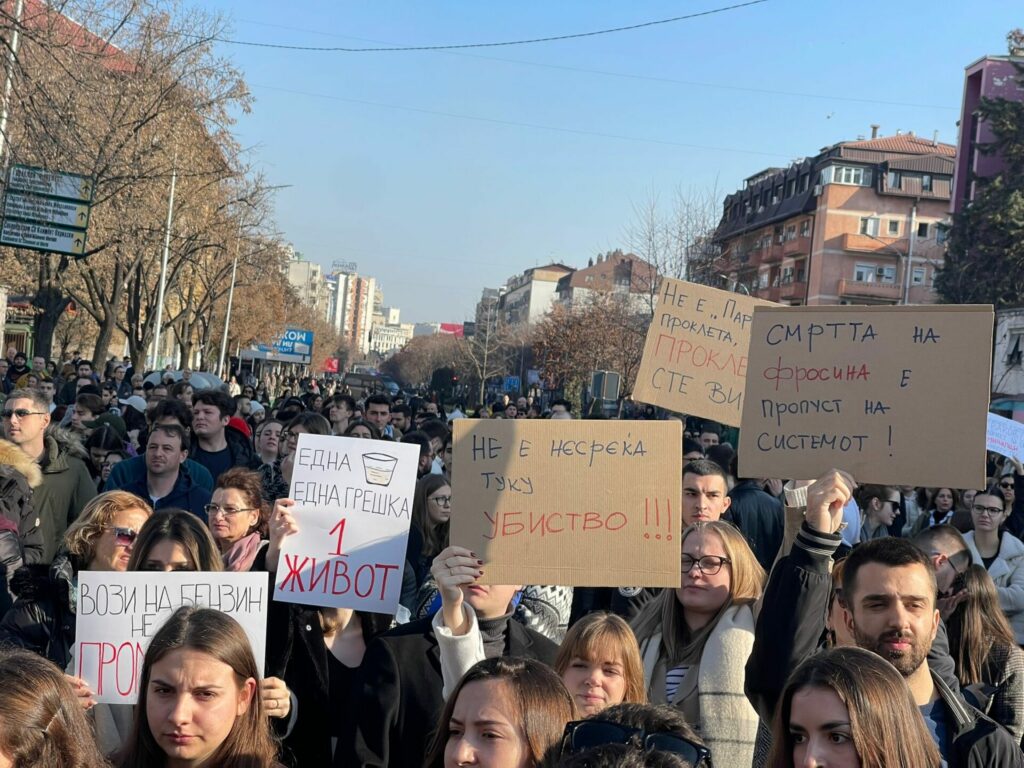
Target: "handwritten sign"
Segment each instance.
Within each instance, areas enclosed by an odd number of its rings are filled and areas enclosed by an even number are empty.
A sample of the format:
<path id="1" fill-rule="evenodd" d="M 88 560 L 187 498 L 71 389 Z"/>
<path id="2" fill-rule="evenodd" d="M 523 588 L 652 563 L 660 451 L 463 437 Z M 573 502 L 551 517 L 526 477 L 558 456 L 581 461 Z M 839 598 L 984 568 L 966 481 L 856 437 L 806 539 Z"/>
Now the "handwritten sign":
<path id="1" fill-rule="evenodd" d="M 382 441 L 303 434 L 299 436 L 290 491 L 299 532 L 284 539 L 275 587 L 274 600 L 330 607 L 344 607 L 394 615 L 400 595 L 419 456 L 419 446 Z"/>
<path id="2" fill-rule="evenodd" d="M 674 411 L 708 418 L 724 424 L 738 426 L 740 421 L 750 338 L 750 325 L 754 307 L 774 305 L 751 297 L 680 280 L 665 277 L 660 288 L 655 317 L 649 328 L 634 391 L 635 400 L 660 406 Z"/>
<path id="3" fill-rule="evenodd" d="M 454 423 L 453 503 L 451 541 L 477 553 L 484 561 L 484 584 L 551 584 L 585 586 L 678 586 L 680 582 L 681 484 L 681 422 L 629 421 L 461 420 Z"/>
<path id="4" fill-rule="evenodd" d="M 1024 461 L 1024 424 L 989 412 L 987 418 L 986 446 L 987 450 L 1009 457 Z"/>
<path id="5" fill-rule="evenodd" d="M 834 467 L 850 471 L 858 482 L 965 488 L 981 486 L 985 477 L 984 434 L 989 397 L 993 312 L 991 306 L 940 306 L 876 307 L 854 306 L 756 308 L 754 314 L 739 454 L 739 470 L 743 477 L 813 478 Z M 947 449 L 953 439 L 958 449 Z"/>
<path id="6" fill-rule="evenodd" d="M 84 679 L 94 693 L 97 703 L 135 704 L 144 656 L 151 639 L 174 611 L 183 606 L 195 605 L 219 610 L 237 619 L 248 636 L 257 662 L 262 668 L 265 655 L 265 627 L 269 588 L 266 574 L 225 572 L 99 572 L 82 570 L 79 574 L 79 584 L 73 674 Z"/>

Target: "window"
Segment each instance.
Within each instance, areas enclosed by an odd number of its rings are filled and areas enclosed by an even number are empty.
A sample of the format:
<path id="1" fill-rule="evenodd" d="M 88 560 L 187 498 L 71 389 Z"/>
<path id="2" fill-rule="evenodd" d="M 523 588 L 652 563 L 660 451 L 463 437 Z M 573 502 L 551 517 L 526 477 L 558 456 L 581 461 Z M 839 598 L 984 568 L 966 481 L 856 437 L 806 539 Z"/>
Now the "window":
<path id="1" fill-rule="evenodd" d="M 806 219 L 801 223 L 800 230 L 800 237 L 808 237 L 810 234 L 810 219 Z"/>
<path id="2" fill-rule="evenodd" d="M 918 224 L 917 233 L 917 237 L 925 239 L 929 236 L 929 224 L 926 222 L 922 222 Z"/>
<path id="3" fill-rule="evenodd" d="M 936 243 L 940 245 L 944 244 L 948 238 L 948 229 L 942 225 L 938 225 L 936 232 Z"/>
<path id="4" fill-rule="evenodd" d="M 887 175 L 887 187 L 890 189 L 897 190 L 901 188 L 901 174 L 897 171 L 889 171 Z"/>
<path id="5" fill-rule="evenodd" d="M 835 166 L 835 183 L 864 186 L 870 185 L 870 171 L 862 167 L 846 166 Z"/>
<path id="6" fill-rule="evenodd" d="M 876 276 L 879 282 L 891 284 L 896 282 L 897 269 L 895 265 L 890 266 L 880 266 L 876 268 Z"/>
<path id="7" fill-rule="evenodd" d="M 786 225 L 784 239 L 787 242 L 795 239 L 797 235 L 796 224 Z"/>
<path id="8" fill-rule="evenodd" d="M 862 217 L 860 220 L 860 225 L 859 234 L 877 237 L 879 230 L 880 219 L 876 217 Z"/>
<path id="9" fill-rule="evenodd" d="M 769 271 L 766 270 L 759 273 L 758 280 L 758 288 L 763 289 L 768 287 L 770 275 Z"/>
<path id="10" fill-rule="evenodd" d="M 794 177 L 794 179 L 789 179 L 786 185 L 786 196 L 787 198 L 791 197 L 795 194 L 797 181 Z"/>
<path id="11" fill-rule="evenodd" d="M 922 177 L 922 190 L 930 193 L 933 189 L 933 177 L 929 174 L 924 174 Z"/>
<path id="12" fill-rule="evenodd" d="M 781 276 L 781 281 L 783 285 L 787 285 L 792 283 L 793 279 L 794 269 L 791 265 L 783 268 Z"/>
<path id="13" fill-rule="evenodd" d="M 912 281 L 913 285 L 922 285 L 925 283 L 926 271 L 926 267 L 914 267 L 912 270 Z"/>
<path id="14" fill-rule="evenodd" d="M 894 219 L 890 219 L 887 223 L 888 227 L 888 234 L 891 236 L 895 236 L 899 234 L 899 221 Z"/>
<path id="15" fill-rule="evenodd" d="M 805 173 L 800 176 L 799 183 L 798 192 L 801 193 L 805 192 L 809 187 L 810 173 Z"/>
<path id="16" fill-rule="evenodd" d="M 801 262 L 801 265 L 796 268 L 796 279 L 795 277 L 796 282 L 803 282 L 805 278 L 805 268 Z"/>
<path id="17" fill-rule="evenodd" d="M 875 276 L 875 266 L 870 264 L 856 264 L 854 272 L 854 280 L 857 282 L 874 282 Z"/>
<path id="18" fill-rule="evenodd" d="M 819 184 L 824 185 L 832 183 L 836 168 L 831 166 L 822 169 L 819 179 Z"/>

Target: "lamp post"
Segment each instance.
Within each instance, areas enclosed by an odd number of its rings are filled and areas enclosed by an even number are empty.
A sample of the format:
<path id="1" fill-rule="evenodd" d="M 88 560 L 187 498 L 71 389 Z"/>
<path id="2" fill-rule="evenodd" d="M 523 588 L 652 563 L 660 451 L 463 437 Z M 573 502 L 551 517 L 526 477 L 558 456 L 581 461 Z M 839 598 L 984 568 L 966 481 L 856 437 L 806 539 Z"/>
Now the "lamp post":
<path id="1" fill-rule="evenodd" d="M 162 320 L 166 283 L 166 279 L 170 237 L 173 220 L 173 215 L 176 184 L 176 151 L 172 167 L 172 174 L 169 197 L 167 217 L 165 228 L 165 239 L 162 257 L 158 296 L 158 301 L 155 333 L 151 356 L 150 368 L 156 370 L 159 354 Z"/>
<path id="2" fill-rule="evenodd" d="M 229 331 L 233 301 L 233 293 L 235 288 L 237 265 L 240 246 L 240 238 L 236 243 L 235 253 L 232 268 L 230 285 L 226 312 L 225 323 L 221 344 L 217 371 L 219 376 L 223 379 L 224 373 L 223 368 Z"/>

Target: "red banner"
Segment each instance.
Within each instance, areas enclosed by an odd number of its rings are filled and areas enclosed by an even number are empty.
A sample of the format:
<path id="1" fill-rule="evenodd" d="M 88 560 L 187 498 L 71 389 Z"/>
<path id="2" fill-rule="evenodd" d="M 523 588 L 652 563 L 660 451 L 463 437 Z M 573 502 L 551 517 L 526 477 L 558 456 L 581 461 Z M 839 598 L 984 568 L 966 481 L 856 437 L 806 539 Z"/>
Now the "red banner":
<path id="1" fill-rule="evenodd" d="M 328 358 L 324 361 L 323 368 L 324 372 L 329 373 L 339 373 L 339 360 L 336 358 Z"/>
<path id="2" fill-rule="evenodd" d="M 464 327 L 462 323 L 440 323 L 439 333 L 444 334 L 452 335 L 458 338 L 463 338 L 464 334 Z"/>

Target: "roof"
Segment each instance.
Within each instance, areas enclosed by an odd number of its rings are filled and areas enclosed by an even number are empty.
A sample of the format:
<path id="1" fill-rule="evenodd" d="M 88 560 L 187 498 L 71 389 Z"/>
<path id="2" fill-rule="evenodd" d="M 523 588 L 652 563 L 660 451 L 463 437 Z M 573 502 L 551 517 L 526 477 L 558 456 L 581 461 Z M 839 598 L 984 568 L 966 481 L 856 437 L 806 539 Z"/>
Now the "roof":
<path id="1" fill-rule="evenodd" d="M 50 7 L 42 0 L 29 0 L 25 3 L 22 19 L 25 27 L 42 30 L 44 34 L 51 34 L 56 42 L 68 45 L 80 51 L 97 57 L 105 68 L 112 71 L 130 74 L 136 70 L 136 64 L 126 52 L 93 33 L 66 15 Z"/>
<path id="2" fill-rule="evenodd" d="M 903 134 L 866 140 L 847 142 L 841 142 L 840 146 L 845 148 L 885 152 L 894 152 L 903 154 L 938 155 L 955 157 L 956 151 L 956 145 L 937 142 L 911 134 Z"/>
<path id="3" fill-rule="evenodd" d="M 643 259 L 631 253 L 613 252 L 594 264 L 566 275 L 559 280 L 557 291 L 564 292 L 571 288 L 589 289 L 601 292 L 612 292 L 616 287 L 616 278 L 630 279 L 630 292 L 642 292 L 649 289 L 656 274 L 656 268 Z"/>

